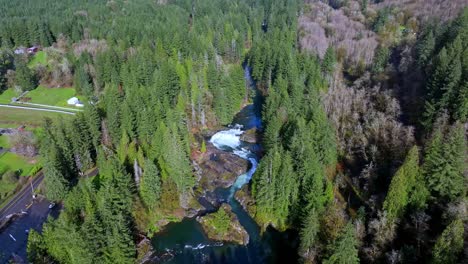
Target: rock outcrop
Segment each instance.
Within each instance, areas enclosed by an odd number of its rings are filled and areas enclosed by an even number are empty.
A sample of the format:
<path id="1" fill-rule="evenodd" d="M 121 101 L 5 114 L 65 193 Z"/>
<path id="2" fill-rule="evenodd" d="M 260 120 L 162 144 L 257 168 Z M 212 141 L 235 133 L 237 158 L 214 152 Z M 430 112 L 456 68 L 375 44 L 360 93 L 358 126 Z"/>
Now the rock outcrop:
<path id="1" fill-rule="evenodd" d="M 137 252 L 138 254 L 137 259 L 137 263 L 149 263 L 154 253 L 153 247 L 152 247 L 150 239 L 144 236 L 143 235 L 141 240 L 137 245 Z"/>
<path id="2" fill-rule="evenodd" d="M 192 218 L 199 215 L 216 209 L 224 201 L 219 199 L 218 195 L 213 192 L 218 188 L 228 188 L 234 184 L 238 176 L 249 170 L 250 162 L 237 156 L 234 154 L 217 149 L 213 144 L 209 142 L 207 135 L 197 135 L 200 142 L 205 137 L 206 151 L 203 153 L 197 150 L 191 152 L 192 165 L 194 169 L 194 174 L 197 182 L 196 187 L 193 192 L 189 192 L 179 195 L 179 203 L 180 207 L 174 208 L 165 208 L 161 215 L 170 216 L 172 220 L 176 219 L 180 221 L 184 218 Z M 164 217 L 153 224 L 157 229 L 161 229 L 170 222 Z M 206 133 L 215 133 L 211 131 Z"/>
<path id="3" fill-rule="evenodd" d="M 248 244 L 249 240 L 249 236 L 245 229 L 241 225 L 236 215 L 231 211 L 231 207 L 227 204 L 223 204 L 217 212 L 200 217 L 197 217 L 197 221 L 200 223 L 208 237 L 213 240 L 219 241 L 230 242 L 242 245 Z"/>
<path id="4" fill-rule="evenodd" d="M 252 128 L 252 129 L 247 130 L 240 136 L 240 140 L 242 140 L 242 141 L 254 144 L 258 142 L 259 141 L 259 137 L 258 132 L 256 128 Z"/>
<path id="5" fill-rule="evenodd" d="M 249 167 L 249 162 L 233 154 L 218 149 L 209 142 L 206 142 L 206 152 L 202 154 L 197 162 L 200 170 L 200 178 L 199 183 L 202 190 L 207 191 L 212 191 L 219 187 L 226 188 L 232 186 L 238 176 L 246 172 Z"/>
<path id="6" fill-rule="evenodd" d="M 246 184 L 240 189 L 235 193 L 235 198 L 241 205 L 248 214 L 253 218 L 255 214 L 255 202 L 251 195 L 248 184 Z"/>
<path id="7" fill-rule="evenodd" d="M 137 258 L 136 263 L 141 264 L 160 263 L 164 263 L 169 261 L 174 255 L 172 251 L 171 250 L 167 250 L 164 252 L 158 254 L 155 252 L 150 239 L 144 236 L 143 236 L 142 240 L 137 244 Z"/>

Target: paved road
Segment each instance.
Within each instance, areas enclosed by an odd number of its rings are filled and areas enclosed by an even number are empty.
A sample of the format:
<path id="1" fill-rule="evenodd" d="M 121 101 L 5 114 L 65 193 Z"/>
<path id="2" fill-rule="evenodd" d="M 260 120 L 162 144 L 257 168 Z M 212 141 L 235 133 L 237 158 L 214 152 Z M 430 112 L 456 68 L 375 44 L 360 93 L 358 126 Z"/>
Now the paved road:
<path id="1" fill-rule="evenodd" d="M 0 209 L 0 219 L 2 219 L 8 215 L 21 212 L 21 210 L 26 210 L 28 206 L 29 206 L 33 203 L 32 194 L 31 183 L 28 182 L 10 201 L 6 206 Z M 42 181 L 44 177 L 43 173 L 41 172 L 33 178 L 32 183 L 33 188 L 36 189 Z"/>
<path id="2" fill-rule="evenodd" d="M 28 182 L 10 201 L 7 205 L 0 209 L 0 220 L 7 216 L 11 214 L 18 213 L 29 208 L 27 207 L 33 205 L 33 202 L 31 185 L 32 184 Z M 32 183 L 33 188 L 36 189 L 43 180 L 44 176 L 43 172 L 41 171 L 33 178 Z M 99 172 L 98 168 L 94 168 L 84 176 L 87 177 L 96 176 Z"/>
<path id="3" fill-rule="evenodd" d="M 83 111 L 82 109 L 72 108 L 63 107 L 48 105 L 25 102 L 20 102 L 19 100 L 16 104 L 29 105 L 38 107 L 43 108 L 55 109 L 62 110 L 70 112 L 79 112 Z"/>
<path id="4" fill-rule="evenodd" d="M 51 112 L 61 113 L 65 114 L 74 115 L 77 113 L 65 111 L 59 110 L 50 109 L 40 108 L 29 107 L 19 106 L 4 104 L 0 104 L 0 107 L 9 108 L 19 109 L 30 110 L 40 111 Z"/>
<path id="5" fill-rule="evenodd" d="M 58 205 L 51 209 L 49 209 L 50 202 L 45 199 L 32 199 L 32 194 L 31 185 L 29 182 L 5 207 L 0 210 L 0 217 L 2 218 L 13 213 L 18 213 L 23 211 L 28 213 L 17 218 L 4 229 L 0 231 L 0 264 L 7 263 L 14 254 L 17 255 L 26 260 L 26 253 L 28 234 L 25 230 L 33 229 L 39 232 L 42 231 L 42 226 L 50 214 L 54 218 L 59 215 L 61 207 Z M 42 171 L 39 174 L 35 176 L 32 183 L 34 188 L 37 188 L 44 178 Z M 96 168 L 85 174 L 85 177 L 89 177 L 97 175 L 99 170 Z"/>
<path id="6" fill-rule="evenodd" d="M 49 209 L 49 202 L 45 199 L 32 199 L 32 191 L 31 184 L 35 190 L 40 185 L 44 178 L 43 172 L 40 172 L 17 193 L 0 211 L 0 219 L 4 219 L 7 215 L 16 214 L 22 212 L 26 212 L 26 214 L 22 214 L 0 232 L 0 263 L 8 263 L 8 262 L 13 254 L 17 255 L 26 260 L 26 253 L 28 234 L 25 230 L 34 229 L 41 232 L 42 226 L 50 213 L 55 212 L 54 217 L 58 216 L 59 210 L 58 208 Z"/>
<path id="7" fill-rule="evenodd" d="M 0 233 L 0 264 L 8 263 L 12 256 L 16 255 L 20 257 L 24 260 L 27 260 L 27 251 L 28 232 L 31 228 L 41 233 L 43 224 L 49 216 L 56 218 L 59 214 L 61 207 L 58 205 L 51 209 L 49 207 L 50 202 L 45 199 L 38 199 L 26 210 L 27 214 L 16 219 L 3 230 Z"/>

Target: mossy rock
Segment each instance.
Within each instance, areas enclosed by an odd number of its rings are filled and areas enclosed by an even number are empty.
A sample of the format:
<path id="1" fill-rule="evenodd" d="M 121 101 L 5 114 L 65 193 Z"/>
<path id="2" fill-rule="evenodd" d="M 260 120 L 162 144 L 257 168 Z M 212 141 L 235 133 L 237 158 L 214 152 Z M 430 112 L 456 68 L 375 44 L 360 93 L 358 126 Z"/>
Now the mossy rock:
<path id="1" fill-rule="evenodd" d="M 235 198 L 241 205 L 246 212 L 253 218 L 254 218 L 256 211 L 256 210 L 255 202 L 251 194 L 248 184 L 246 184 L 240 189 L 235 193 Z"/>
<path id="2" fill-rule="evenodd" d="M 255 128 L 253 128 L 246 131 L 240 136 L 240 140 L 251 143 L 253 143 L 253 144 L 258 142 L 259 134 L 258 136 L 257 129 Z"/>
<path id="3" fill-rule="evenodd" d="M 218 210 L 217 212 L 200 217 L 197 217 L 197 220 L 201 225 L 204 231 L 210 239 L 218 241 L 232 242 L 237 244 L 244 245 L 248 244 L 249 240 L 249 235 L 242 226 L 239 221 L 236 215 L 232 211 L 230 206 L 224 203 Z"/>

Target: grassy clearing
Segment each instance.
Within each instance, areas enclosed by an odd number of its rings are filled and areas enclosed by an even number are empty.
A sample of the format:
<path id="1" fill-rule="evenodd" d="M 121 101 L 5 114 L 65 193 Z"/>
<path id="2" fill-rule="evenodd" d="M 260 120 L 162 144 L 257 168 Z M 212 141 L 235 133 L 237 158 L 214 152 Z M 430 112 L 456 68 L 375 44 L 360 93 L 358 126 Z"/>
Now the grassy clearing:
<path id="1" fill-rule="evenodd" d="M 7 171 L 14 171 L 18 172 L 18 175 L 23 176 L 29 176 L 30 173 L 32 168 L 38 163 L 37 158 L 28 158 L 20 156 L 10 152 L 6 152 L 0 156 L 0 172 L 3 173 Z"/>
<path id="2" fill-rule="evenodd" d="M 47 65 L 47 55 L 45 51 L 40 51 L 36 53 L 33 58 L 28 64 L 29 67 L 32 68 L 33 68 L 40 64 L 43 65 Z"/>
<path id="3" fill-rule="evenodd" d="M 0 94 L 0 103 L 5 104 L 6 104 L 10 103 L 12 98 L 15 97 L 19 96 L 18 95 L 13 89 L 8 89 L 4 91 Z"/>
<path id="4" fill-rule="evenodd" d="M 13 194 L 15 189 L 16 189 L 17 183 L 10 183 L 0 180 L 0 207 L 3 207 L 5 204 Z"/>
<path id="5" fill-rule="evenodd" d="M 10 147 L 9 138 L 8 136 L 4 135 L 0 135 L 0 148 L 8 148 Z"/>
<path id="6" fill-rule="evenodd" d="M 21 125 L 36 127 L 41 126 L 43 123 L 44 118 L 49 117 L 47 118 L 55 119 L 59 118 L 59 116 L 65 119 L 71 117 L 71 116 L 63 114 L 58 113 L 38 111 L 32 110 L 20 109 L 4 108 L 0 108 L 0 127 L 4 128 L 13 127 L 17 127 Z"/>
<path id="7" fill-rule="evenodd" d="M 75 96 L 75 88 L 48 88 L 43 86 L 39 86 L 34 90 L 30 91 L 25 97 L 31 98 L 30 103 L 42 104 L 55 106 L 68 107 L 72 107 L 67 105 L 67 100 Z"/>
<path id="8" fill-rule="evenodd" d="M 27 93 L 23 98 L 29 98 L 28 102 L 31 103 L 41 104 L 55 106 L 71 108 L 76 108 L 73 106 L 69 106 L 66 101 L 71 98 L 76 96 L 75 94 L 76 92 L 74 88 L 48 88 L 44 86 L 40 85 L 35 89 Z M 8 89 L 0 94 L 0 104 L 7 104 L 11 103 L 11 99 L 19 95 L 12 89 Z M 77 96 L 82 102 L 84 98 Z"/>
<path id="9" fill-rule="evenodd" d="M 1 196 L 14 190 L 17 184 L 15 183 L 8 183 L 1 181 L 0 182 L 0 196 Z"/>

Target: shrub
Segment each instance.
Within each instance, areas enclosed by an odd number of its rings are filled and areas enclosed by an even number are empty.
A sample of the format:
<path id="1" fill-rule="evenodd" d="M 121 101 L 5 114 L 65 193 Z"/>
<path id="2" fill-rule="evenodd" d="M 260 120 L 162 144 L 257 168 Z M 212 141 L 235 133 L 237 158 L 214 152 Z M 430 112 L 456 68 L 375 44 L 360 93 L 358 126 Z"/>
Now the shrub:
<path id="1" fill-rule="evenodd" d="M 18 181 L 18 177 L 16 173 L 13 171 L 6 171 L 2 176 L 2 181 L 6 183 L 12 184 L 17 182 Z"/>

